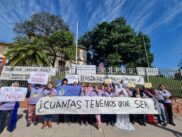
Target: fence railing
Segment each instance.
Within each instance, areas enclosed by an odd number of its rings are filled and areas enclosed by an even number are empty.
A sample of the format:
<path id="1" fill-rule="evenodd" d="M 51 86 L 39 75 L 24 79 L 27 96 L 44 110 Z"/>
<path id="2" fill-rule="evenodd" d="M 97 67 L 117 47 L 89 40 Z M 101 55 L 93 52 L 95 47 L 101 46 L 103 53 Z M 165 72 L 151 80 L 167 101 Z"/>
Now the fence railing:
<path id="1" fill-rule="evenodd" d="M 93 68 L 95 67 L 88 68 L 90 67 L 84 67 L 77 65 L 79 66 L 67 67 L 63 67 L 56 69 L 56 75 L 52 77 L 51 78 L 54 83 L 56 80 L 57 79 L 62 79 L 67 75 L 65 74 L 80 75 L 130 75 L 143 76 L 145 82 L 151 82 L 153 87 L 153 88 L 158 89 L 158 85 L 160 84 L 164 84 L 167 90 L 171 91 L 175 97 L 182 97 L 182 70 L 180 69 L 174 69 L 154 68 L 144 68 L 140 67 L 136 68 L 125 68 L 109 67 L 105 68 L 97 67 Z M 13 81 L 9 80 L 0 80 L 0 87 L 5 86 L 10 86 Z M 27 86 L 27 81 L 20 80 L 19 82 L 21 86 Z M 0 65 L 0 72 L 1 74 L 2 67 L 4 67 Z"/>

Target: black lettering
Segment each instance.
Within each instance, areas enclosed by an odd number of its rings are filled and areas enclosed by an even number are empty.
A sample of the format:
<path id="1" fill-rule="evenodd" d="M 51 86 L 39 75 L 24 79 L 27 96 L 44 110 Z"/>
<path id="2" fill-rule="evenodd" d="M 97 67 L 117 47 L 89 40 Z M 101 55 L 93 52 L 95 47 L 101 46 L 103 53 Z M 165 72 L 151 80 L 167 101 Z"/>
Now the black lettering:
<path id="1" fill-rule="evenodd" d="M 94 108 L 94 100 L 91 100 L 90 108 Z"/>
<path id="2" fill-rule="evenodd" d="M 71 107 L 75 107 L 76 109 L 76 104 L 74 100 L 73 100 L 70 105 L 70 109 Z"/>
<path id="3" fill-rule="evenodd" d="M 48 101 L 47 100 L 44 104 L 44 108 L 47 109 L 51 109 L 48 107 L 46 107 L 46 104 L 50 102 Z"/>
<path id="4" fill-rule="evenodd" d="M 89 100 L 85 100 L 86 104 L 86 108 L 88 108 Z"/>
<path id="5" fill-rule="evenodd" d="M 54 109 L 56 105 L 56 102 L 50 102 L 50 109 Z"/>
<path id="6" fill-rule="evenodd" d="M 62 108 L 62 107 L 59 101 L 57 101 L 56 108 Z"/>
<path id="7" fill-rule="evenodd" d="M 41 112 L 42 106 L 42 99 L 40 102 L 40 107 L 38 108 L 38 112 L 41 113 L 42 111 Z"/>
<path id="8" fill-rule="evenodd" d="M 135 104 L 137 105 L 136 108 L 140 108 L 140 104 L 137 103 L 139 103 L 138 100 L 135 100 Z"/>
<path id="9" fill-rule="evenodd" d="M 81 107 L 82 100 L 81 102 L 81 100 L 77 100 L 77 109 L 80 109 Z"/>

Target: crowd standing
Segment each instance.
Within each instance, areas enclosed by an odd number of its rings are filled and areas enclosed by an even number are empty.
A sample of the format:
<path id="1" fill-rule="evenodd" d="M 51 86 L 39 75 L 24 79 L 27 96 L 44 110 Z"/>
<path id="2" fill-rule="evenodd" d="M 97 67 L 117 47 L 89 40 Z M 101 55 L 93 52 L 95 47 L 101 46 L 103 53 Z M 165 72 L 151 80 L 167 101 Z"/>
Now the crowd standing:
<path id="1" fill-rule="evenodd" d="M 159 84 L 159 89 L 148 89 L 144 87 L 143 88 L 135 87 L 128 87 L 122 79 L 119 83 L 104 83 L 100 86 L 96 84 L 92 85 L 91 83 L 86 84 L 81 82 L 81 87 L 82 85 L 80 96 L 84 96 L 93 97 L 97 96 L 108 97 L 121 97 L 144 98 L 153 98 L 158 101 L 161 114 L 155 115 L 136 114 L 124 115 L 107 114 L 87 115 L 73 115 L 59 114 L 58 117 L 57 123 L 68 123 L 69 125 L 73 122 L 77 122 L 81 125 L 85 124 L 86 126 L 89 124 L 94 125 L 99 130 L 101 126 L 101 123 L 105 123 L 108 125 L 115 126 L 121 129 L 130 130 L 134 130 L 133 124 L 138 123 L 142 126 L 146 126 L 146 123 L 153 124 L 161 124 L 166 127 L 168 123 L 175 126 L 173 119 L 172 106 L 172 100 L 171 102 L 172 96 L 170 91 L 166 90 L 164 84 Z M 64 93 L 60 90 L 60 86 L 68 86 L 68 81 L 65 77 L 65 79 L 56 81 L 56 86 L 57 87 L 53 88 L 53 83 L 49 81 L 47 85 L 32 84 L 28 84 L 28 91 L 27 95 L 28 99 L 27 122 L 27 128 L 32 124 L 37 125 L 40 120 L 42 119 L 43 124 L 41 128 L 43 129 L 47 127 L 52 128 L 52 119 L 53 115 L 43 115 L 41 119 L 40 117 L 35 114 L 36 106 L 37 101 L 42 97 L 48 96 L 52 97 L 53 96 L 64 96 Z M 7 122 L 7 129 L 10 133 L 16 128 L 17 114 L 18 109 L 19 105 L 19 102 L 0 102 L 0 133 L 3 131 Z M 19 84 L 16 82 L 12 83 L 12 87 L 19 87 Z M 71 86 L 75 86 L 79 83 L 74 82 L 75 83 Z"/>

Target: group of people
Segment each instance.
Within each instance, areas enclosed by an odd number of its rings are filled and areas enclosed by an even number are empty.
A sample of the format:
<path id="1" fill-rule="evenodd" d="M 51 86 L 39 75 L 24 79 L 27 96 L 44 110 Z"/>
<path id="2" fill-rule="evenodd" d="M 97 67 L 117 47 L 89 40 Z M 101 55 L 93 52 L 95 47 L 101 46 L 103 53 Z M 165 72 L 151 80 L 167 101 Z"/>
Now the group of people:
<path id="1" fill-rule="evenodd" d="M 171 94 L 168 90 L 166 90 L 164 85 L 160 84 L 158 90 L 152 89 L 133 87 L 129 87 L 122 80 L 118 83 L 104 83 L 100 85 L 88 83 L 86 86 L 83 82 L 81 86 L 80 96 L 89 96 L 89 97 L 93 96 L 114 97 L 124 97 L 147 98 L 152 98 L 158 101 L 161 114 L 156 115 L 136 114 L 131 114 L 127 115 L 127 114 L 120 115 L 110 114 L 82 115 L 58 114 L 58 123 L 63 123 L 67 122 L 69 125 L 73 122 L 78 122 L 82 125 L 94 124 L 98 130 L 101 126 L 102 121 L 108 125 L 116 126 L 121 129 L 130 130 L 134 130 L 133 124 L 136 122 L 143 126 L 146 126 L 146 123 L 154 124 L 158 123 L 164 125 L 162 126 L 167 126 L 167 124 L 171 124 L 175 126 L 173 119 L 172 107 Z M 28 100 L 27 123 L 28 128 L 32 123 L 36 126 L 39 120 L 41 118 L 35 114 L 36 106 L 37 101 L 42 97 L 48 96 L 52 97 L 53 96 L 61 96 L 65 95 L 60 92 L 60 86 L 68 86 L 68 81 L 66 78 L 61 81 L 57 81 L 56 87 L 53 89 L 53 82 L 48 82 L 47 86 L 36 84 L 28 84 L 28 91 L 27 96 Z M 12 132 L 16 126 L 17 113 L 19 102 L 0 102 L 0 134 L 5 127 L 6 120 L 8 120 L 8 131 Z M 52 128 L 52 115 L 43 115 L 43 124 L 41 128 L 43 129 L 46 127 Z M 11 86 L 16 87 L 20 85 L 16 82 L 11 84 L 13 85 Z M 73 85 L 77 85 L 76 81 Z"/>

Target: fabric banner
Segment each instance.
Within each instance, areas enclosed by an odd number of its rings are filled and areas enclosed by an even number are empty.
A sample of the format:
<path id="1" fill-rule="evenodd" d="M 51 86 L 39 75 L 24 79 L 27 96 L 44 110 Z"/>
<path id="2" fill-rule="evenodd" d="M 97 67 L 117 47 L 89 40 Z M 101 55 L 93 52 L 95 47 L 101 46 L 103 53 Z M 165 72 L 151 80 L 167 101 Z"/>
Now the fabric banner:
<path id="1" fill-rule="evenodd" d="M 46 85 L 48 81 L 48 73 L 44 72 L 32 72 L 30 75 L 29 80 L 28 78 L 28 83 L 37 84 L 39 84 Z"/>
<path id="2" fill-rule="evenodd" d="M 79 82 L 84 82 L 99 83 L 103 83 L 105 79 L 110 79 L 114 82 L 117 82 L 122 80 L 126 83 L 131 82 L 136 83 L 134 84 L 144 85 L 144 78 L 143 76 L 139 76 L 123 75 L 90 75 L 84 74 L 86 75 L 66 75 L 66 78 L 75 77 L 77 77 Z"/>
<path id="3" fill-rule="evenodd" d="M 57 92 L 57 95 L 60 96 L 80 96 L 81 92 L 81 86 L 79 85 L 75 86 L 60 86 L 56 88 Z"/>
<path id="4" fill-rule="evenodd" d="M 154 105 L 154 101 L 151 99 L 136 98 L 126 97 L 43 97 L 37 102 L 36 107 L 36 114 L 38 115 L 53 114 L 157 114 L 159 113 Z"/>
<path id="5" fill-rule="evenodd" d="M 5 80 L 28 80 L 29 77 L 32 72 L 44 72 L 48 73 L 49 76 L 54 76 L 55 74 L 55 69 L 51 67 L 26 67 L 20 66 L 18 67 L 4 66 L 2 71 L 0 79 Z"/>
<path id="6" fill-rule="evenodd" d="M 20 101 L 24 101 L 25 99 L 25 97 L 27 93 L 27 88 L 21 87 L 1 87 L 0 92 L 0 102 L 7 102 Z"/>

